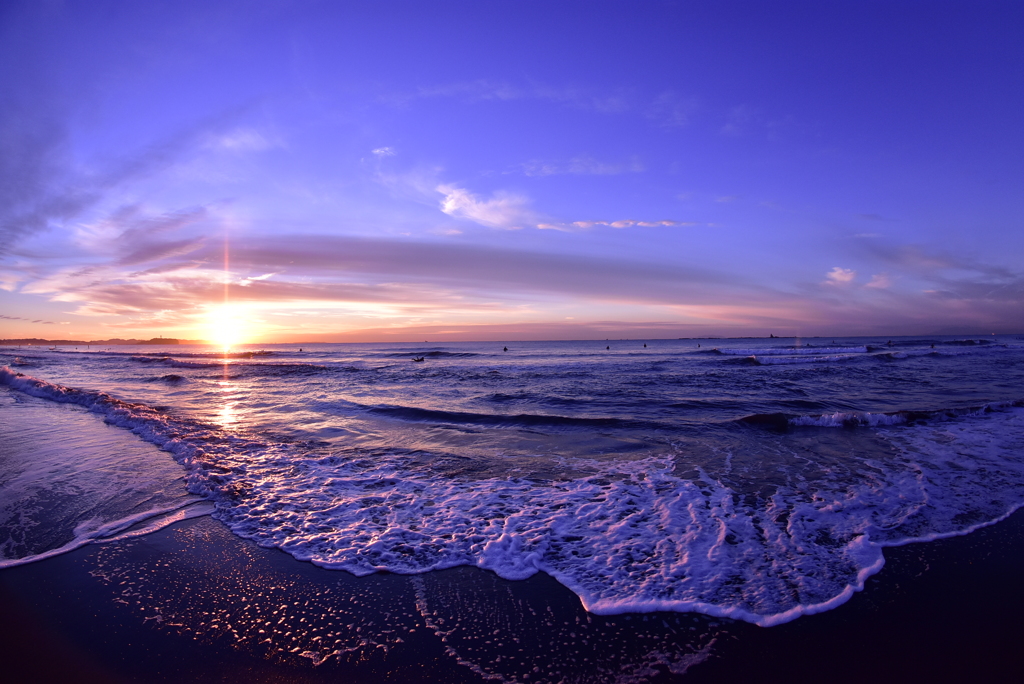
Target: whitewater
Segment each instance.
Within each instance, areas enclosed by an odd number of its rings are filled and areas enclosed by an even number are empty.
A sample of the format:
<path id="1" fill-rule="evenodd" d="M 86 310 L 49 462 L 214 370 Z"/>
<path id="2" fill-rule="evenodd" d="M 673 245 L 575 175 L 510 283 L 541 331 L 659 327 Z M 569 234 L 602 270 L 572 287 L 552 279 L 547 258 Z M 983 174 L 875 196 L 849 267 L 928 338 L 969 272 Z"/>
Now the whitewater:
<path id="1" fill-rule="evenodd" d="M 545 571 L 575 593 L 593 614 L 686 610 L 771 626 L 842 604 L 884 565 L 884 547 L 963 534 L 1002 519 L 1024 504 L 1024 340 L 1014 336 L 982 337 L 497 342 L 400 344 L 269 345 L 225 350 L 192 346 L 81 348 L 0 347 L 0 568 L 28 563 L 89 544 L 143 535 L 189 517 L 210 515 L 240 536 L 326 568 L 362 575 L 383 571 L 413 575 L 466 564 L 512 580 Z M 43 444 L 19 439 L 18 424 L 50 425 L 52 439 Z"/>

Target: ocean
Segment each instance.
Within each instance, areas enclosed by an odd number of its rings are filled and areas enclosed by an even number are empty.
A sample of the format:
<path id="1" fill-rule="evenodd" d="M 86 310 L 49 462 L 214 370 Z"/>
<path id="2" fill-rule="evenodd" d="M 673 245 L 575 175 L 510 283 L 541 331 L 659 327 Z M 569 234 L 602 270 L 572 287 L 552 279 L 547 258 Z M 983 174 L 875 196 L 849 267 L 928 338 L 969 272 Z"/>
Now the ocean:
<path id="1" fill-rule="evenodd" d="M 470 657 L 484 642 L 462 643 L 428 603 L 461 600 L 436 580 L 447 569 L 474 566 L 518 582 L 544 572 L 577 596 L 587 616 L 704 615 L 769 627 L 840 606 L 884 568 L 886 548 L 969 533 L 1005 518 L 1024 503 L 1024 337 L 989 337 L 640 340 L 391 344 L 285 344 L 218 349 L 187 345 L 92 348 L 0 347 L 0 570 L 39 561 L 88 545 L 125 545 L 193 517 L 211 518 L 239 537 L 329 570 L 364 578 L 405 576 L 427 632 L 443 640 L 454 661 L 487 679 L 543 681 L 492 653 Z M 714 638 L 673 655 L 677 673 L 707 655 Z M 348 651 L 303 647 L 314 664 Z M 372 644 L 400 644 L 385 637 L 382 617 Z"/>

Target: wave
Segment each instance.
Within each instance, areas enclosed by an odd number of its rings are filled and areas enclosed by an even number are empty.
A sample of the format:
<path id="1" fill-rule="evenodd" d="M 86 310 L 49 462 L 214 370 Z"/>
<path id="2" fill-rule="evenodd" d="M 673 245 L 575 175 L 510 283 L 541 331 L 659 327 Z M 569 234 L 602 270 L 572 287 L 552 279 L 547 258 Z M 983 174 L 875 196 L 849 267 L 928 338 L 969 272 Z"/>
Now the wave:
<path id="1" fill-rule="evenodd" d="M 164 356 L 165 357 L 131 357 L 133 361 L 141 363 L 157 363 L 175 368 L 223 368 L 228 364 L 225 362 L 216 363 L 193 361 L 184 361 Z"/>
<path id="2" fill-rule="evenodd" d="M 53 401 L 80 404 L 172 453 L 185 469 L 189 490 L 207 496 L 215 507 L 214 515 L 238 535 L 322 566 L 364 575 L 380 571 L 413 574 L 462 565 L 484 567 L 507 579 L 523 579 L 543 570 L 576 593 L 587 610 L 597 613 L 693 611 L 769 626 L 835 607 L 850 598 L 883 563 L 883 547 L 963 533 L 1005 517 L 1024 502 L 1024 401 L 923 414 L 954 414 L 956 430 L 939 421 L 908 420 L 918 412 L 805 416 L 811 423 L 829 427 L 855 415 L 867 425 L 891 424 L 869 416 L 901 417 L 905 429 L 874 431 L 892 447 L 883 461 L 864 457 L 848 467 L 856 475 L 867 463 L 871 476 L 837 478 L 827 466 L 811 477 L 781 478 L 768 496 L 746 496 L 740 486 L 696 468 L 686 451 L 639 458 L 571 459 L 572 476 L 539 480 L 512 476 L 463 479 L 432 466 L 437 457 L 393 449 L 368 453 L 355 447 L 325 455 L 298 443 L 273 443 L 160 413 L 148 406 L 122 401 L 102 392 L 76 390 L 0 369 L 0 384 Z M 502 421 L 510 417 L 377 406 L 386 415 L 451 421 Z M 749 443 L 767 450 L 753 459 L 782 454 L 791 446 L 786 435 L 767 433 Z M 746 422 L 799 424 L 800 416 L 774 414 L 745 417 Z M 512 416 L 514 420 L 562 421 L 562 416 Z M 575 419 L 592 428 L 612 419 Z"/>
<path id="3" fill-rule="evenodd" d="M 237 361 L 211 362 L 182 360 L 164 355 L 148 357 L 132 355 L 130 360 L 145 364 L 159 364 L 170 368 L 187 369 L 208 369 L 213 368 L 221 370 L 228 369 L 235 371 L 243 370 L 268 375 L 275 375 L 298 374 L 304 375 L 317 374 L 330 370 L 331 367 L 320 364 L 276 362 L 266 362 L 248 363 Z M 359 371 L 364 369 L 347 366 L 335 369 L 345 372 Z"/>
<path id="4" fill-rule="evenodd" d="M 801 347 L 775 347 L 738 349 L 724 348 L 716 348 L 710 351 L 721 355 L 740 356 L 761 356 L 802 355 L 806 354 L 821 355 L 866 353 L 868 350 L 867 346 L 839 347 L 819 347 L 803 346 Z"/>
<path id="5" fill-rule="evenodd" d="M 328 372 L 360 372 L 364 369 L 349 366 L 339 367 L 332 367 L 320 364 L 302 363 L 286 363 L 269 362 L 265 363 L 240 363 L 232 364 L 231 368 L 243 370 L 247 373 L 263 376 L 301 376 L 318 375 Z"/>
<path id="6" fill-rule="evenodd" d="M 762 365 L 757 357 L 753 356 L 747 356 L 745 357 L 731 357 L 721 360 L 720 363 L 725 364 L 739 366 L 745 365 L 754 366 Z"/>
<path id="7" fill-rule="evenodd" d="M 922 348 L 923 347 L 933 348 L 948 347 L 1004 347 L 1008 344 L 985 339 L 966 339 L 964 340 L 893 340 L 881 345 L 868 345 L 867 347 L 869 352 L 881 351 L 889 350 L 893 348 L 906 347 Z"/>
<path id="8" fill-rule="evenodd" d="M 935 358 L 960 356 L 991 352 L 1009 348 L 1005 345 L 993 344 L 977 349 L 942 349 L 888 350 L 884 347 L 867 347 L 867 353 L 858 353 L 827 355 L 821 355 L 824 349 L 806 349 L 794 355 L 771 354 L 746 356 L 742 357 L 734 355 L 730 352 L 722 362 L 737 365 L 784 365 L 830 363 L 837 363 L 872 359 L 884 361 L 901 361 L 909 359 L 930 357 Z"/>
<path id="9" fill-rule="evenodd" d="M 762 414 L 754 414 L 738 418 L 737 422 L 776 428 L 799 427 L 872 427 L 915 424 L 913 423 L 939 419 L 943 420 L 982 415 L 995 411 L 1024 406 L 1024 399 L 1014 401 L 989 403 L 978 406 L 936 409 L 932 410 L 904 410 L 888 412 L 837 412 L 814 415 L 796 415 L 778 412 Z"/>
<path id="10" fill-rule="evenodd" d="M 659 424 L 649 422 L 615 418 L 589 418 L 553 415 L 529 414 L 488 414 L 468 412 L 448 411 L 401 406 L 374 406 L 367 408 L 368 412 L 402 420 L 418 422 L 451 423 L 516 427 L 563 426 L 609 428 L 666 427 Z"/>
<path id="11" fill-rule="evenodd" d="M 405 350 L 384 354 L 385 357 L 409 358 L 414 357 L 437 358 L 465 358 L 481 356 L 481 353 L 469 352 L 451 352 L 439 350 L 422 351 L 418 350 L 403 351 Z"/>
<path id="12" fill-rule="evenodd" d="M 264 350 L 256 351 L 222 352 L 193 352 L 177 351 L 173 352 L 173 356 L 181 358 L 239 359 L 248 359 L 252 358 L 274 356 L 279 354 L 279 352 Z M 156 357 L 160 358 L 169 356 L 167 351 L 142 352 L 138 351 L 126 352 L 102 350 L 103 351 L 78 352 L 63 352 L 65 353 L 80 354 L 92 356 L 105 356 L 151 357 Z"/>
<path id="13" fill-rule="evenodd" d="M 27 564 L 64 554 L 89 544 L 113 542 L 148 534 L 184 520 L 211 514 L 213 509 L 208 502 L 189 501 L 177 505 L 150 509 L 112 521 L 102 522 L 87 520 L 77 525 L 73 532 L 74 538 L 57 548 L 17 558 L 0 558 L 0 570 Z"/>
<path id="14" fill-rule="evenodd" d="M 843 362 L 865 358 L 864 356 L 846 355 L 822 356 L 809 356 L 784 357 L 778 356 L 748 357 L 751 361 L 757 365 L 783 365 Z"/>

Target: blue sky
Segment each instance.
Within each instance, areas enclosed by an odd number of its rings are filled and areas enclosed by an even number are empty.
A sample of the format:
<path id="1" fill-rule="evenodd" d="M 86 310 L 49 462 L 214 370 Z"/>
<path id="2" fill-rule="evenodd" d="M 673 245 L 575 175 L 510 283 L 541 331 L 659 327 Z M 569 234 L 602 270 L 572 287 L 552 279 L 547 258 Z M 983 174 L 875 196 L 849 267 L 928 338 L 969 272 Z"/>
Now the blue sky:
<path id="1" fill-rule="evenodd" d="M 169 336 L 264 341 L 334 341 L 960 333 L 1021 332 L 1024 315 L 1024 87 L 1024 4 L 1007 2 L 89 2 L 6 2 L 0 10 L 0 337 L 88 338 Z"/>

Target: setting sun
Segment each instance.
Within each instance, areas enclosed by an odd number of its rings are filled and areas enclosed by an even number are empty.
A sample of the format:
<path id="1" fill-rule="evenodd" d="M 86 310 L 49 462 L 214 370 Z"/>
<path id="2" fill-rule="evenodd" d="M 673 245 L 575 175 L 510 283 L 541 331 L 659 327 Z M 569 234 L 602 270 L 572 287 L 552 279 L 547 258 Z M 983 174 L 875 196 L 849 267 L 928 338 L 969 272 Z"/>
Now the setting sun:
<path id="1" fill-rule="evenodd" d="M 206 331 L 205 336 L 210 342 L 226 348 L 243 343 L 251 336 L 250 324 L 245 310 L 239 307 L 227 304 L 212 308 L 207 314 Z"/>

